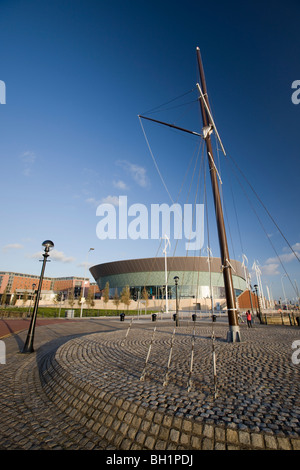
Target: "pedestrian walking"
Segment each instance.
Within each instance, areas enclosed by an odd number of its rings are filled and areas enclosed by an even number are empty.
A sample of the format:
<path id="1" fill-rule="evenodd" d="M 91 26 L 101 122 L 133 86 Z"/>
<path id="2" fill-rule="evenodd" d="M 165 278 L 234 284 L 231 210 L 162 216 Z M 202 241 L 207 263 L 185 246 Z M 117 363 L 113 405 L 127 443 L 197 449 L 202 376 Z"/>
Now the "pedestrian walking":
<path id="1" fill-rule="evenodd" d="M 249 309 L 246 313 L 247 323 L 248 328 L 252 327 L 252 319 L 251 314 Z"/>

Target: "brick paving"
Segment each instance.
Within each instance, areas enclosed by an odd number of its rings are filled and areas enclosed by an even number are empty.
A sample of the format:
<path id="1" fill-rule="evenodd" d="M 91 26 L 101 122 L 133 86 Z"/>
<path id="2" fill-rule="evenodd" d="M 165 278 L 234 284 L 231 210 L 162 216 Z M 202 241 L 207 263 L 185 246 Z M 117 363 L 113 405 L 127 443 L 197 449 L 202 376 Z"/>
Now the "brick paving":
<path id="1" fill-rule="evenodd" d="M 24 330 L 28 330 L 30 322 L 30 318 L 2 318 L 0 321 L 0 340 L 10 335 Z M 41 326 L 48 325 L 56 323 L 61 323 L 65 321 L 71 321 L 58 318 L 49 318 L 45 319 L 37 318 L 36 327 Z"/>
<path id="2" fill-rule="evenodd" d="M 120 322 L 116 319 L 82 319 L 50 324 L 37 328 L 35 338 L 35 353 L 24 355 L 20 353 L 27 331 L 5 338 L 6 352 L 6 364 L 0 364 L 0 449 L 160 450 L 173 450 L 182 451 L 239 449 L 300 450 L 299 378 L 300 366 L 292 363 L 292 342 L 300 339 L 299 327 L 258 325 L 250 330 L 241 325 L 242 343 L 226 343 L 227 325 L 214 323 L 217 375 L 217 397 L 214 397 L 215 387 L 212 365 L 212 326 L 207 323 L 195 323 L 194 361 L 191 375 L 190 366 L 193 327 L 192 322 L 183 322 L 174 335 L 174 322 L 134 320 L 130 329 L 130 321 Z M 169 371 L 167 367 L 173 337 L 173 345 Z M 151 353 L 145 368 L 145 362 L 151 342 Z M 140 380 L 144 371 L 144 380 Z"/>

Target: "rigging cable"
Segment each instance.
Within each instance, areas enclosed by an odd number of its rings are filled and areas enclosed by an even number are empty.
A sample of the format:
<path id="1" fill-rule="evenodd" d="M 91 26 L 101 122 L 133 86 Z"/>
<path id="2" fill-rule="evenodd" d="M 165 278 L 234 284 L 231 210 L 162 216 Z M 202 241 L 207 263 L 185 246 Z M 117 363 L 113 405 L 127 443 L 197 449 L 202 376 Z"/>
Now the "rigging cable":
<path id="1" fill-rule="evenodd" d="M 295 251 L 286 238 L 278 225 L 270 213 L 261 199 L 253 187 L 237 164 L 231 156 L 229 155 L 230 160 L 232 161 L 247 183 L 250 187 L 256 197 L 270 218 L 278 230 L 281 235 L 284 239 L 295 256 L 298 260 L 300 263 L 300 259 Z"/>
<path id="2" fill-rule="evenodd" d="M 146 112 L 141 114 L 149 114 L 157 111 L 154 110 L 158 110 L 163 107 L 191 93 L 195 91 L 196 87 L 193 87 L 192 89 L 170 100 L 160 105 L 153 108 L 152 108 Z"/>
<path id="3" fill-rule="evenodd" d="M 198 195 L 201 172 L 201 169 L 203 165 L 204 161 L 204 141 L 202 141 L 202 152 L 201 159 L 198 172 L 196 191 L 194 199 L 193 210 L 193 215 L 191 219 L 191 223 L 189 236 L 187 244 L 189 245 L 191 238 L 191 234 L 193 227 L 193 220 L 195 216 L 195 213 Z M 194 254 L 194 268 L 195 268 L 196 258 Z M 186 250 L 186 257 L 188 257 L 188 247 Z M 185 273 L 184 274 L 183 278 L 183 282 L 184 284 Z M 187 197 L 187 201 L 190 193 L 190 190 Z M 194 178 L 194 173 L 192 179 L 191 184 Z M 198 156 L 199 156 L 200 151 L 200 147 L 199 150 Z M 192 282 L 194 282 L 194 278 L 193 276 Z M 196 249 L 195 248 L 194 253 L 195 253 Z M 197 156 L 197 161 L 198 159 L 198 157 Z M 191 189 L 191 186 L 190 185 L 190 189 Z M 194 270 L 195 273 L 195 269 Z"/>
<path id="4" fill-rule="evenodd" d="M 160 171 L 155 158 L 152 151 L 147 137 L 140 117 L 139 116 L 140 123 L 149 151 L 152 158 L 155 166 L 162 182 L 173 204 L 174 204 L 173 198 L 172 197 L 168 189 Z"/>
<path id="5" fill-rule="evenodd" d="M 257 218 L 266 236 L 276 255 L 278 259 L 280 264 L 291 284 L 294 290 L 296 291 L 294 286 L 290 278 L 274 245 L 270 239 L 266 230 L 263 224 L 247 194 L 244 188 L 234 171 L 234 173 L 238 182 L 240 185 L 248 202 Z M 281 231 L 269 212 L 268 212 L 266 208 L 257 195 L 251 185 L 247 180 L 246 178 L 240 170 L 241 173 L 259 200 L 278 229 L 285 240 L 286 241 L 298 260 L 300 261 L 298 257 Z M 235 164 L 238 169 L 239 169 L 237 165 L 232 158 L 231 156 L 230 158 Z"/>
<path id="6" fill-rule="evenodd" d="M 172 203 L 175 204 L 175 202 L 172 197 L 164 180 L 157 163 L 153 153 L 148 139 L 144 128 L 140 116 L 139 118 L 140 122 L 145 139 L 151 156 L 158 173 L 160 178 L 167 193 Z M 193 161 L 195 157 L 195 154 L 198 147 L 195 167 L 193 173 L 194 174 L 199 154 L 199 146 L 204 145 L 204 142 L 201 138 L 200 144 L 197 143 L 197 145 L 195 148 L 192 158 L 191 158 L 181 185 L 181 187 L 178 193 L 176 202 L 178 202 L 179 197 L 183 188 L 183 186 L 190 168 Z M 162 238 L 155 257 L 154 262 L 155 264 L 161 244 L 162 240 Z M 174 256 L 175 254 L 178 242 L 178 238 L 177 240 L 174 251 Z M 148 273 L 148 276 L 150 276 L 150 273 Z M 169 272 L 168 275 L 169 277 Z M 144 288 L 145 290 L 145 285 Z"/>
<path id="7" fill-rule="evenodd" d="M 209 275 L 209 283 L 211 302 L 211 307 L 212 313 L 211 317 L 212 323 L 211 321 L 212 329 L 211 335 L 212 355 L 213 372 L 214 386 L 214 399 L 216 399 L 218 395 L 217 388 L 217 379 L 216 358 L 215 343 L 214 320 L 214 316 L 213 293 L 212 281 L 211 264 L 211 255 L 209 229 L 209 225 L 208 210 L 206 210 L 206 216 L 207 236 L 208 242 L 207 251 L 208 255 Z M 206 208 L 207 206 L 206 176 L 206 171 L 204 174 L 204 184 L 205 196 Z"/>
<path id="8" fill-rule="evenodd" d="M 194 167 L 191 179 L 186 198 L 186 202 L 187 202 L 190 195 L 191 190 L 193 181 L 194 179 L 198 161 L 199 157 L 200 149 L 201 149 L 201 145 L 204 145 L 204 141 L 201 139 L 200 143 L 198 147 L 198 150 Z M 179 239 L 177 237 L 177 240 L 175 244 L 175 247 L 173 253 L 173 255 L 174 257 L 177 249 Z M 182 282 L 183 285 L 184 283 L 185 273 L 184 271 Z M 198 176 L 197 192 L 198 192 L 199 178 Z M 181 296 L 181 292 L 180 290 L 179 298 L 179 302 L 180 302 Z M 200 173 L 201 167 L 201 163 L 200 166 L 199 171 Z M 179 194 L 177 199 L 178 201 L 179 196 Z M 168 272 L 168 278 L 169 276 L 170 272 L 169 274 Z M 197 198 L 197 194 L 196 192 L 196 196 Z M 182 217 L 182 221 L 184 220 Z M 187 253 L 186 256 L 187 258 Z"/>
<path id="9" fill-rule="evenodd" d="M 289 247 L 296 258 L 300 263 L 300 259 L 299 257 L 285 236 L 273 217 L 253 187 L 235 161 L 232 156 L 227 154 L 229 158 L 235 166 L 242 176 L 251 189 L 257 199 L 270 218 L 273 223 Z M 265 233 L 267 238 L 273 249 L 280 263 L 294 290 L 296 291 L 294 286 L 283 264 L 280 257 L 277 252 L 266 231 L 258 215 L 252 205 L 242 185 L 236 175 L 236 177 L 243 191 L 257 218 Z M 240 238 L 241 245 L 242 247 L 241 236 Z M 217 146 L 218 149 L 218 143 Z"/>

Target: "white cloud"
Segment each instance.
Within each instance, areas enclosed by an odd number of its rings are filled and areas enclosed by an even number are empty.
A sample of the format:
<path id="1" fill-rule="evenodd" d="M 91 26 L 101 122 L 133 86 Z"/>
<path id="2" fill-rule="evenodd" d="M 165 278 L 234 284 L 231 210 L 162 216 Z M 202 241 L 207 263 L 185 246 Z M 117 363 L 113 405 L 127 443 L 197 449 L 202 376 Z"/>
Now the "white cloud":
<path id="1" fill-rule="evenodd" d="M 273 263 L 269 264 L 266 265 L 262 266 L 261 265 L 261 269 L 262 275 L 277 275 L 281 273 L 278 270 L 279 264 Z"/>
<path id="2" fill-rule="evenodd" d="M 145 168 L 127 161 L 125 160 L 120 160 L 115 163 L 123 168 L 126 172 L 130 174 L 130 175 L 137 184 L 142 187 L 147 187 L 149 183 L 148 180 L 146 173 L 146 169 Z"/>
<path id="3" fill-rule="evenodd" d="M 118 189 L 124 190 L 128 189 L 128 187 L 125 182 L 124 182 L 121 180 L 117 181 L 113 181 L 113 185 Z"/>
<path id="4" fill-rule="evenodd" d="M 83 262 L 81 263 L 80 263 L 76 266 L 78 267 L 82 267 L 86 269 L 87 269 L 92 265 L 88 262 Z M 88 273 L 87 276 L 88 278 Z"/>
<path id="5" fill-rule="evenodd" d="M 60 261 L 64 263 L 70 263 L 74 261 L 76 259 L 73 257 L 68 257 L 62 252 L 56 250 L 52 250 L 50 254 L 52 258 L 58 261 Z"/>
<path id="6" fill-rule="evenodd" d="M 34 152 L 28 151 L 26 152 L 24 152 L 21 156 L 22 161 L 25 163 L 32 164 L 34 163 L 36 159 L 36 154 L 35 156 Z"/>
<path id="7" fill-rule="evenodd" d="M 278 269 L 280 265 L 280 262 L 284 263 L 288 263 L 293 261 L 298 258 L 300 258 L 300 243 L 298 242 L 292 246 L 294 252 L 291 251 L 289 247 L 284 247 L 283 250 L 284 253 L 281 254 L 276 257 L 271 257 L 267 259 L 264 266 L 261 266 L 261 270 L 263 275 L 276 275 L 280 274 L 280 273 Z M 294 255 L 296 254 L 297 256 Z"/>
<path id="8" fill-rule="evenodd" d="M 93 197 L 88 198 L 84 201 L 86 202 L 97 207 L 101 204 L 111 204 L 115 206 L 119 206 L 119 197 L 117 196 L 113 196 L 109 195 L 99 200 L 98 200 Z"/>
<path id="9" fill-rule="evenodd" d="M 22 245 L 18 243 L 12 243 L 14 244 L 9 244 L 5 245 L 2 249 L 4 252 L 8 252 L 10 250 L 20 249 L 24 248 L 23 245 Z"/>
<path id="10" fill-rule="evenodd" d="M 108 195 L 108 196 L 102 199 L 101 202 L 103 204 L 108 203 L 106 204 L 111 204 L 115 206 L 118 206 L 119 204 L 119 198 L 118 196 L 114 196 Z"/>
<path id="11" fill-rule="evenodd" d="M 76 260 L 72 257 L 67 257 L 63 252 L 53 249 L 50 253 L 50 259 L 51 259 L 65 263 L 70 263 Z M 37 252 L 31 255 L 27 255 L 27 257 L 34 259 L 37 258 L 42 259 L 43 253 L 43 251 L 39 251 L 41 252 Z"/>
<path id="12" fill-rule="evenodd" d="M 270 264 L 278 262 L 278 258 L 284 263 L 288 263 L 297 259 L 297 258 L 293 252 L 291 252 L 289 253 L 280 254 L 277 259 L 277 257 L 269 258 L 267 259 L 266 264 Z M 300 252 L 296 250 L 294 250 L 297 256 L 300 258 Z"/>
<path id="13" fill-rule="evenodd" d="M 85 199 L 85 203 L 86 202 L 89 204 L 93 205 L 97 207 L 101 202 L 100 200 L 96 200 L 94 197 L 90 197 L 90 198 Z"/>
<path id="14" fill-rule="evenodd" d="M 35 162 L 36 158 L 36 156 L 34 152 L 30 151 L 27 151 L 20 155 L 20 158 L 23 164 L 23 172 L 24 176 L 30 176 L 32 172 L 32 167 Z"/>

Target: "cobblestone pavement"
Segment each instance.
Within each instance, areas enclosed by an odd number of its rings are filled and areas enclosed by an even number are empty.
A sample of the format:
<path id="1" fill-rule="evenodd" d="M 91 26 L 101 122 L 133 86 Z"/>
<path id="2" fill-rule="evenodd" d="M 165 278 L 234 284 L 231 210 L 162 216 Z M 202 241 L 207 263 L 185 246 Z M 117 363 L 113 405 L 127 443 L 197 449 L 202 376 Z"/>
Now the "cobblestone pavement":
<path id="1" fill-rule="evenodd" d="M 214 323 L 215 341 L 211 340 L 212 324 L 197 323 L 194 331 L 192 322 L 183 322 L 175 331 L 173 322 L 143 320 L 119 322 L 115 319 L 76 320 L 37 327 L 35 337 L 35 354 L 19 354 L 27 332 L 22 332 L 5 339 L 6 351 L 6 364 L 0 364 L 0 449 L 73 449 L 140 450 L 265 449 L 300 450 L 299 395 L 299 379 L 300 365 L 292 363 L 292 343 L 300 338 L 299 327 L 258 325 L 250 330 L 241 325 L 242 343 L 226 343 L 227 325 Z M 213 344 L 216 358 L 216 382 L 213 374 L 212 359 Z M 192 372 L 190 367 L 193 350 Z"/>

